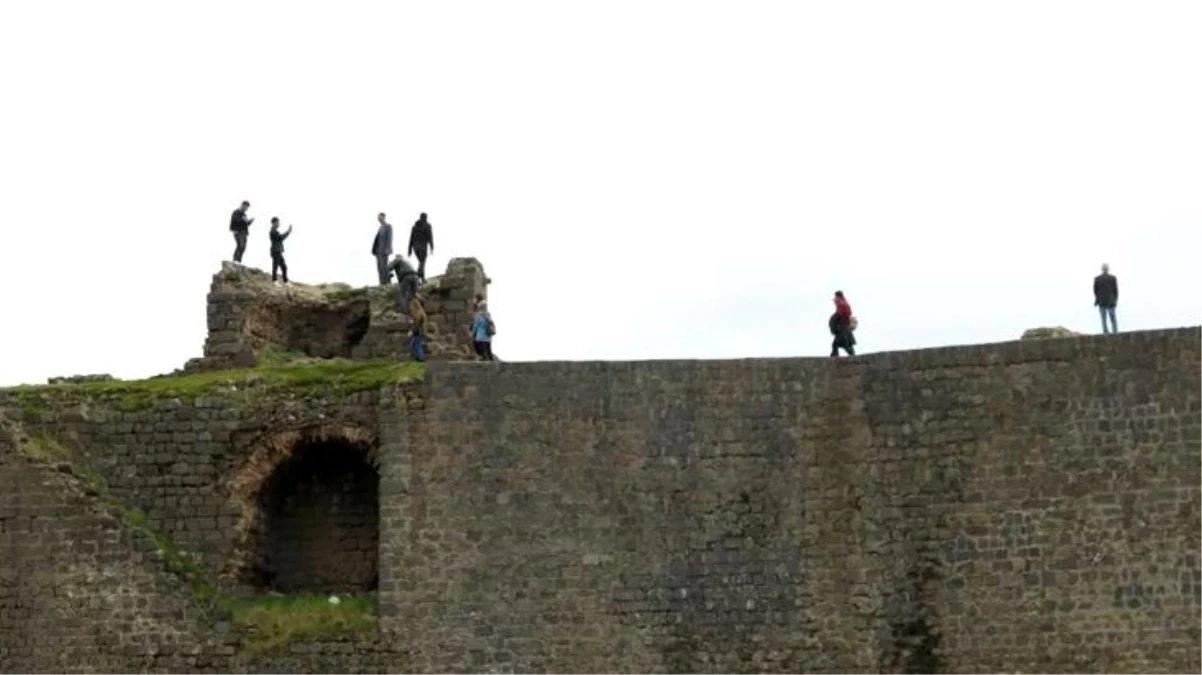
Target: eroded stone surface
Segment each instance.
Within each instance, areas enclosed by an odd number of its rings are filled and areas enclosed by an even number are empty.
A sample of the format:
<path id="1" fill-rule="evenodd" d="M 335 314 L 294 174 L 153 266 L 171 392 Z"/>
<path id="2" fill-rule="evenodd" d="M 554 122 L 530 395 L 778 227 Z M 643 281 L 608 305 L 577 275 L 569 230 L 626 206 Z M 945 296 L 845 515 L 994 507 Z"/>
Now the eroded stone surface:
<path id="1" fill-rule="evenodd" d="M 252 366 L 260 362 L 266 352 L 279 351 L 302 357 L 409 360 L 408 342 L 412 324 L 399 310 L 398 284 L 353 288 L 345 284 L 310 285 L 298 283 L 275 286 L 266 272 L 226 261 L 213 279 L 208 297 L 208 331 L 203 358 L 190 360 L 185 371 Z M 489 281 L 480 263 L 472 258 L 451 259 L 444 275 L 430 278 L 419 290 L 428 314 L 429 360 L 467 360 L 473 358 L 469 333 L 475 295 L 486 295 Z"/>

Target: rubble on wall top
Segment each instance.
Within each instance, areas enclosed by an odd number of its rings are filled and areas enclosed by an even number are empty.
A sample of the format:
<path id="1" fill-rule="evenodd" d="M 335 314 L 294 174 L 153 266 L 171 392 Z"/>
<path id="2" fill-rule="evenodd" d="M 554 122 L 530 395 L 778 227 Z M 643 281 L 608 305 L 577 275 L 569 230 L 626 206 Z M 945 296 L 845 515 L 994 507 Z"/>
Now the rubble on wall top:
<path id="1" fill-rule="evenodd" d="M 1020 339 L 1024 340 L 1035 339 L 1046 339 L 1055 338 L 1074 337 L 1083 335 L 1082 333 L 1076 332 L 1061 326 L 1053 327 L 1039 327 L 1025 330 Z"/>

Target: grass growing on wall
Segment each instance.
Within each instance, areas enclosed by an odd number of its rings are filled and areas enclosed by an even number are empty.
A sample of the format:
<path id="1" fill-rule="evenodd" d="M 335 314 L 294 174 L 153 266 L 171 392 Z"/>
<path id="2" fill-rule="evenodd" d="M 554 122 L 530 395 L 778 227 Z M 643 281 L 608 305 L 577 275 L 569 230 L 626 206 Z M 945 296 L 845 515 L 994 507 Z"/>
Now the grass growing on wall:
<path id="1" fill-rule="evenodd" d="M 251 660 L 281 649 L 295 641 L 343 637 L 369 637 L 377 626 L 376 605 L 372 598 L 349 596 L 339 598 L 339 604 L 330 603 L 328 597 L 316 595 L 233 597 L 222 592 L 204 567 L 176 546 L 171 538 L 154 528 L 145 513 L 127 504 L 112 494 L 103 478 L 63 444 L 49 436 L 26 436 L 17 446 L 18 453 L 39 464 L 55 467 L 58 472 L 73 475 L 85 492 L 95 496 L 102 507 L 155 545 L 157 553 L 167 570 L 188 585 L 194 603 L 207 621 L 228 618 L 236 631 L 241 634 L 240 656 Z"/>
<path id="2" fill-rule="evenodd" d="M 199 372 L 134 381 L 101 381 L 47 385 L 24 385 L 0 390 L 0 394 L 13 394 L 22 405 L 37 405 L 52 401 L 95 399 L 112 400 L 121 411 L 135 411 L 150 408 L 160 401 L 173 398 L 189 400 L 202 396 L 252 396 L 256 393 L 289 394 L 302 398 L 317 395 L 341 396 L 422 379 L 425 364 L 409 362 L 381 361 L 314 361 L 291 363 L 281 356 L 268 359 L 268 363 L 254 368 Z"/>
<path id="3" fill-rule="evenodd" d="M 287 596 L 262 596 L 253 598 L 229 600 L 228 605 L 233 625 L 247 637 L 242 646 L 244 656 L 254 657 L 275 651 L 293 642 L 334 637 L 369 637 L 376 629 L 376 603 L 368 597 L 340 596 L 338 604 L 331 603 L 328 596 L 305 594 Z"/>

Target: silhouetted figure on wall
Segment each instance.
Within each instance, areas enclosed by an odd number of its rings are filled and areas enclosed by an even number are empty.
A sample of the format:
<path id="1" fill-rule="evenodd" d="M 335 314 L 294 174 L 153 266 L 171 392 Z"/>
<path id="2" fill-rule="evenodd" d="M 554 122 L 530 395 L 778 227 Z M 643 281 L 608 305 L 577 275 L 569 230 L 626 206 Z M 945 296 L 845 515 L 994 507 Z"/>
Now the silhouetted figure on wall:
<path id="1" fill-rule="evenodd" d="M 1119 294 L 1116 277 L 1110 274 L 1108 264 L 1103 264 L 1101 274 L 1094 278 L 1093 289 L 1095 300 L 1094 304 L 1098 307 L 1102 323 L 1103 333 L 1117 333 L 1116 308 Z M 1106 323 L 1109 316 L 1109 331 Z"/>
<path id="2" fill-rule="evenodd" d="M 426 279 L 425 266 L 427 255 L 433 253 L 434 245 L 431 225 L 427 220 L 427 213 L 421 213 L 419 218 L 412 227 L 408 247 L 408 254 L 416 257 L 418 261 L 417 273 L 423 283 Z"/>
<path id="3" fill-rule="evenodd" d="M 269 231 L 269 235 L 271 243 L 272 277 L 273 282 L 277 282 L 277 272 L 282 273 L 282 280 L 284 284 L 289 284 L 287 266 L 284 257 L 284 241 L 292 233 L 292 227 L 290 224 L 286 232 L 279 232 L 279 218 L 274 216 L 271 220 L 271 226 Z"/>
<path id="4" fill-rule="evenodd" d="M 391 224 L 387 223 L 385 213 L 381 212 L 377 217 L 379 225 L 371 250 L 376 259 L 379 284 L 384 285 L 389 283 L 391 274 L 389 270 L 389 259 L 393 252 L 393 229 Z"/>
<path id="5" fill-rule="evenodd" d="M 833 337 L 831 352 L 831 357 L 838 357 L 838 349 L 843 349 L 850 356 L 855 356 L 854 347 L 856 343 L 854 335 L 855 320 L 849 303 L 841 291 L 836 291 L 834 299 L 835 309 L 828 322 L 830 331 Z"/>
<path id="6" fill-rule="evenodd" d="M 236 246 L 233 255 L 233 261 L 240 264 L 246 247 L 249 226 L 252 224 L 254 219 L 247 217 L 247 212 L 250 206 L 249 201 L 243 201 L 239 207 L 232 212 L 229 230 L 233 233 Z"/>
<path id="7" fill-rule="evenodd" d="M 394 272 L 398 280 L 400 297 L 399 301 L 401 313 L 408 316 L 410 311 L 410 302 L 416 295 L 419 283 L 417 274 L 413 267 L 398 253 L 386 268 L 385 284 Z"/>

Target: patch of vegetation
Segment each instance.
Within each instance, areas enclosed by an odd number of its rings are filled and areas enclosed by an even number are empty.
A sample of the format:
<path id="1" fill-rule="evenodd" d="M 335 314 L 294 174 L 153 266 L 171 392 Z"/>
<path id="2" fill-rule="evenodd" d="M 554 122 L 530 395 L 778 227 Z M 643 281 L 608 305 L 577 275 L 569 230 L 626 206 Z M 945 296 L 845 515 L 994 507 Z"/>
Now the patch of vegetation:
<path id="1" fill-rule="evenodd" d="M 322 395 L 340 396 L 421 379 L 424 373 L 424 365 L 419 363 L 387 361 L 348 361 L 342 360 L 285 362 L 286 354 L 271 357 L 276 360 L 254 368 L 199 372 L 134 381 L 102 381 L 48 385 L 24 385 L 0 390 L 15 396 L 19 404 L 26 406 L 43 404 L 47 399 L 62 402 L 102 399 L 115 401 L 121 411 L 136 411 L 152 407 L 159 401 L 172 398 L 191 399 L 204 395 L 225 396 L 250 390 L 269 393 L 289 393 L 301 398 Z"/>
<path id="2" fill-rule="evenodd" d="M 279 596 L 261 596 L 250 598 L 235 598 L 222 593 L 206 569 L 176 546 L 170 538 L 153 527 L 146 513 L 130 506 L 112 494 L 103 478 L 89 467 L 68 448 L 50 437 L 38 436 L 23 439 L 17 449 L 20 454 L 40 464 L 51 465 L 77 478 L 86 491 L 96 496 L 103 507 L 153 543 L 167 570 L 188 584 L 194 603 L 208 622 L 226 618 L 243 636 L 241 651 L 243 657 L 252 659 L 279 649 L 299 640 L 341 637 L 370 636 L 375 629 L 377 613 L 374 600 L 366 597 L 340 597 L 338 604 L 330 603 L 328 597 L 313 595 Z"/>
<path id="3" fill-rule="evenodd" d="M 277 650 L 293 642 L 311 639 L 337 637 L 368 637 L 375 631 L 377 623 L 376 603 L 370 598 L 353 596 L 339 597 L 339 604 L 332 604 L 327 596 L 305 594 L 289 596 L 260 596 L 252 598 L 229 600 L 228 605 L 233 625 L 246 636 L 242 646 L 243 655 L 252 658 Z"/>
<path id="4" fill-rule="evenodd" d="M 18 446 L 19 453 L 39 463 L 52 464 L 71 461 L 72 455 L 68 449 L 53 439 L 45 436 L 25 438 Z"/>
<path id="5" fill-rule="evenodd" d="M 311 360 L 311 358 L 302 352 L 294 350 L 288 350 L 277 347 L 265 347 L 257 352 L 258 368 L 277 368 L 295 364 Z"/>

